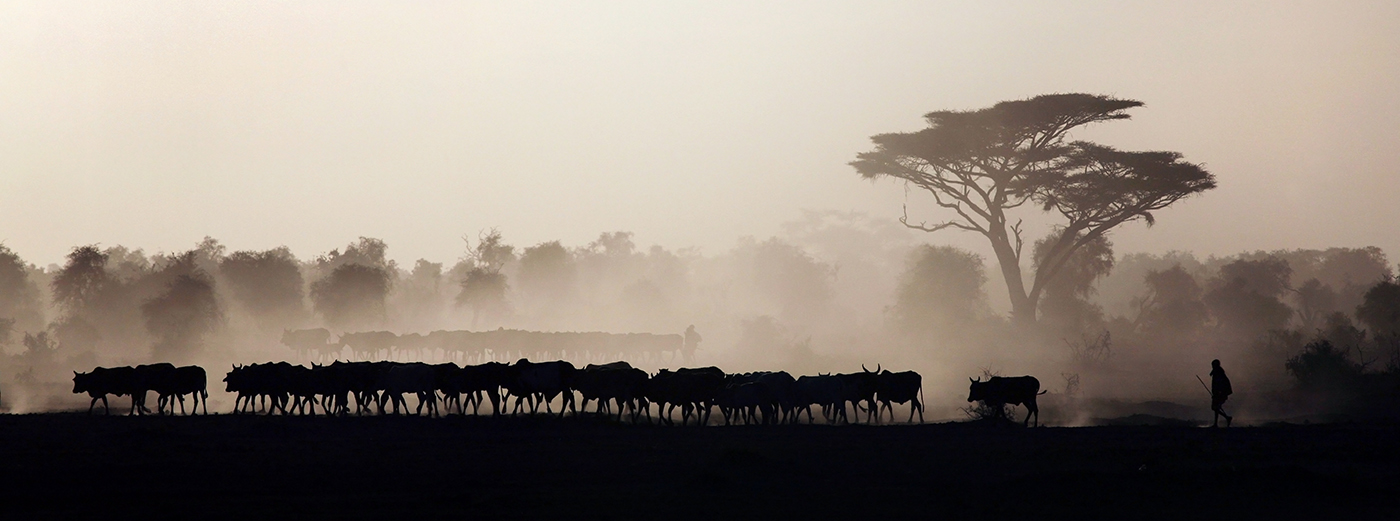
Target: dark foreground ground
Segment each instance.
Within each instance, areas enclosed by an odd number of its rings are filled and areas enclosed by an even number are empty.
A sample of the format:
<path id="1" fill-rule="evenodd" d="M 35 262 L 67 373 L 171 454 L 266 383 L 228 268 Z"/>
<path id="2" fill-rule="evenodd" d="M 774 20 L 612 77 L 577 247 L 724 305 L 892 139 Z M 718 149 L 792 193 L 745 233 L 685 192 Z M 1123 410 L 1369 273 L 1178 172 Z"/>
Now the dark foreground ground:
<path id="1" fill-rule="evenodd" d="M 3 464 L 0 515 L 2 519 L 129 518 L 136 514 L 185 519 L 244 518 L 494 519 L 840 518 L 1053 519 L 1263 519 L 1396 519 L 1400 514 L 1400 427 L 1393 425 L 1286 425 L 1224 429 L 1174 427 L 998 428 L 965 423 L 911 426 L 664 427 L 617 425 L 587 419 L 519 418 L 329 418 L 222 416 L 163 418 L 45 414 L 0 416 L 0 460 Z"/>

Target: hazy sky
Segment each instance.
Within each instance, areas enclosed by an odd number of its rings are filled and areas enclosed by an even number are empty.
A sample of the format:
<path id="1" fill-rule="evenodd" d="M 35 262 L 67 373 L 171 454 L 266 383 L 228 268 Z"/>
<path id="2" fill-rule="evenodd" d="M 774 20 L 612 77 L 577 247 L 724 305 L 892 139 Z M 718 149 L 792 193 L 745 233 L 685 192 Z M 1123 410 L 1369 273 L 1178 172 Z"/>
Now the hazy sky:
<path id="1" fill-rule="evenodd" d="M 555 239 L 579 246 L 612 229 L 635 231 L 637 243 L 724 251 L 741 235 L 770 236 L 805 209 L 859 210 L 894 220 L 906 195 L 898 184 L 863 182 L 846 163 L 868 148 L 870 134 L 923 128 L 921 114 L 938 109 L 976 109 L 1004 100 L 1057 92 L 1103 93 L 1145 101 L 1132 118 L 1077 135 L 1125 148 L 1175 150 L 1217 174 L 1220 188 L 1160 213 L 1155 229 L 1133 224 L 1113 236 L 1119 252 L 1182 249 L 1221 255 L 1256 249 L 1377 245 L 1400 254 L 1400 60 L 1400 2 L 1062 2 L 781 2 L 69 2 L 8 0 L 0 8 L 0 240 L 32 263 L 59 262 L 71 246 L 96 242 L 162 251 L 184 250 L 208 234 L 239 250 L 286 245 L 305 258 L 369 235 L 387 240 L 393 259 L 450 261 L 461 255 L 461 237 L 495 225 L 517 246 Z M 923 238 L 988 250 L 979 236 L 947 233 Z"/>

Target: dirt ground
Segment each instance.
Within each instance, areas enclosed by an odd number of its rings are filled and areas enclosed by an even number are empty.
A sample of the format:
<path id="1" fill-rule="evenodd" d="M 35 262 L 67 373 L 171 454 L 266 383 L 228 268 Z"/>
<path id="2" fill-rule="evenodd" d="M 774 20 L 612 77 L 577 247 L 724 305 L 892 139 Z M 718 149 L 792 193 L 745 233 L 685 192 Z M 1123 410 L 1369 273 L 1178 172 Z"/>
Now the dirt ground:
<path id="1" fill-rule="evenodd" d="M 1395 519 L 1400 512 L 1400 426 L 1369 424 L 1277 425 L 1224 429 L 1165 427 L 998 428 L 972 423 L 884 426 L 670 427 L 614 424 L 593 418 L 385 417 L 342 418 L 220 415 L 196 417 L 91 417 L 81 413 L 0 415 L 0 461 L 4 462 L 3 510 L 5 519 L 150 515 L 180 519 L 308 516 L 339 519 L 502 518 L 544 519 L 891 518 L 1002 519 L 1025 515 L 1039 519 L 1302 518 Z"/>

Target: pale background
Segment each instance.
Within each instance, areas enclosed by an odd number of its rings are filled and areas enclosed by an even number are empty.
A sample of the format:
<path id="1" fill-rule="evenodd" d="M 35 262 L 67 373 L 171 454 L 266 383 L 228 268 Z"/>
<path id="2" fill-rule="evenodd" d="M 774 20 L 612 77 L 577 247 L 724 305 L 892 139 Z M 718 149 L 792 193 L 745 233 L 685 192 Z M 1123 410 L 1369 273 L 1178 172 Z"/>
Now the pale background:
<path id="1" fill-rule="evenodd" d="M 1400 3 L 1394 2 L 1034 2 L 417 2 L 10 2 L 0 4 L 0 240 L 30 263 L 58 263 L 74 245 L 96 243 L 170 252 L 187 249 L 208 234 L 234 250 L 288 246 L 304 259 L 366 236 L 384 239 L 401 265 L 422 257 L 448 263 L 462 255 L 461 237 L 495 225 L 517 246 L 553 240 L 581 246 L 606 230 L 636 231 L 636 243 L 725 251 L 742 235 L 771 236 L 805 209 L 855 210 L 894 220 L 905 197 L 899 184 L 863 182 L 847 164 L 876 133 L 917 130 L 928 110 L 981 108 L 999 101 L 1057 92 L 1090 92 L 1143 100 L 1133 118 L 1078 135 L 1129 149 L 1173 149 L 1217 174 L 1220 188 L 1160 213 L 1155 229 L 1130 224 L 1113 236 L 1118 252 L 1183 250 L 1222 255 L 1257 249 L 1380 246 L 1397 258 L 1400 182 Z M 919 238 L 989 253 L 980 236 L 946 233 Z"/>

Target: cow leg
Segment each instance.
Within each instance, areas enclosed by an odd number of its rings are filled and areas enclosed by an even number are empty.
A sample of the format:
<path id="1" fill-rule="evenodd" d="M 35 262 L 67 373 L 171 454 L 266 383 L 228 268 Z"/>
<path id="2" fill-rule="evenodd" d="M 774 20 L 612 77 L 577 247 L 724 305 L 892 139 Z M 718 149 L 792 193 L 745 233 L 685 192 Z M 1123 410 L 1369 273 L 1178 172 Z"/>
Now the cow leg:
<path id="1" fill-rule="evenodd" d="M 88 414 L 91 415 L 95 406 L 96 401 L 98 401 L 98 398 L 94 397 L 91 400 L 89 409 Z M 105 400 L 104 403 L 105 405 Z"/>
<path id="2" fill-rule="evenodd" d="M 479 408 L 481 404 L 481 400 L 480 391 L 473 391 L 466 394 L 466 404 L 473 406 L 473 415 L 479 415 Z M 465 414 L 464 410 L 462 414 Z"/>

